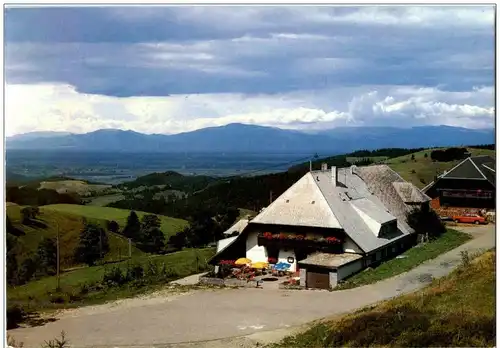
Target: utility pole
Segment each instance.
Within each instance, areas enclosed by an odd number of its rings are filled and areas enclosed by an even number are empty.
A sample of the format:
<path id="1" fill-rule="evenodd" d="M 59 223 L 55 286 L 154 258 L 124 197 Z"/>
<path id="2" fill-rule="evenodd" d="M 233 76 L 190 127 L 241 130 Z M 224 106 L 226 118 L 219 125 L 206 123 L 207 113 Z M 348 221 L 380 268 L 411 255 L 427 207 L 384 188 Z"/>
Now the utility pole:
<path id="1" fill-rule="evenodd" d="M 312 160 L 309 160 L 309 165 L 310 163 L 309 170 L 311 173 L 312 171 Z"/>
<path id="2" fill-rule="evenodd" d="M 57 286 L 56 291 L 59 291 L 60 289 L 60 252 L 59 233 L 59 224 L 57 220 L 56 222 L 57 234 L 56 241 L 57 269 L 56 274 L 57 272 Z"/>
<path id="3" fill-rule="evenodd" d="M 132 252 L 131 240 L 132 239 L 128 238 L 129 244 L 129 258 L 131 258 Z"/>
<path id="4" fill-rule="evenodd" d="M 270 204 L 271 204 L 273 200 L 272 201 L 272 196 L 273 192 L 271 189 L 270 194 Z"/>
<path id="5" fill-rule="evenodd" d="M 104 230 L 100 229 L 100 258 L 102 263 L 103 254 L 102 256 L 102 231 Z"/>

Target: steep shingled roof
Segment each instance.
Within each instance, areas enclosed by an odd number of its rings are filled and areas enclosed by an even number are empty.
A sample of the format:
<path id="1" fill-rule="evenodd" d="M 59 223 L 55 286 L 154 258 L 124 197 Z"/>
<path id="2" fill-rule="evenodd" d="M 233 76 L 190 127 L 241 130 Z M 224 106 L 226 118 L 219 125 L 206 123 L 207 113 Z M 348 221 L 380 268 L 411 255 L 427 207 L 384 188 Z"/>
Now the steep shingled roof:
<path id="1" fill-rule="evenodd" d="M 248 219 L 241 219 L 224 232 L 222 233 L 229 236 L 235 232 L 241 233 L 246 227 L 248 225 L 249 221 Z"/>
<path id="2" fill-rule="evenodd" d="M 461 179 L 486 180 L 496 187 L 495 159 L 490 156 L 475 156 L 473 157 L 468 157 L 454 167 L 449 171 L 439 176 L 437 180 L 446 179 Z M 433 181 L 422 189 L 422 192 L 427 192 L 433 187 L 436 181 Z"/>
<path id="3" fill-rule="evenodd" d="M 252 220 L 251 223 L 270 224 L 298 226 L 306 226 L 328 228 L 342 228 L 339 222 L 331 210 L 328 203 L 318 187 L 316 180 L 311 173 L 307 173 Z"/>
<path id="4" fill-rule="evenodd" d="M 274 202 L 255 218 L 250 223 L 290 225 L 295 226 L 305 226 L 329 228 L 341 228 L 364 252 L 370 252 L 413 232 L 406 222 L 406 216 L 413 208 L 405 203 L 403 198 L 393 184 L 395 182 L 406 183 L 401 177 L 386 165 L 346 168 L 337 169 L 337 185 L 332 184 L 332 171 L 313 171 L 305 175 Z M 372 232 L 363 214 L 380 224 L 385 224 L 397 219 L 397 229 L 380 237 Z M 423 202 L 430 200 L 426 195 L 410 195 L 411 200 Z"/>

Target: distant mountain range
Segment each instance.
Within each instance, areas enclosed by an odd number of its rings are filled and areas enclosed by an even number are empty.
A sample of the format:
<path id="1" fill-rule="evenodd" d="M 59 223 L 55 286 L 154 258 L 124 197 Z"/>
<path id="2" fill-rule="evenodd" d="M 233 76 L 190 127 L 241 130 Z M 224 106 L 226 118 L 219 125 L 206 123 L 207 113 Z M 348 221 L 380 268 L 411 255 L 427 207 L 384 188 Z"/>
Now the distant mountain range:
<path id="1" fill-rule="evenodd" d="M 311 133 L 260 126 L 239 124 L 230 124 L 225 126 L 206 128 L 194 131 L 172 135 L 153 134 L 149 135 L 131 131 L 105 129 L 83 134 L 76 134 L 56 132 L 37 132 L 18 135 L 6 138 L 6 150 L 60 150 L 114 152 L 182 152 L 275 153 L 305 153 L 338 154 L 363 149 L 367 150 L 396 147 L 403 148 L 432 147 L 485 144 L 495 143 L 495 129 L 469 129 L 446 126 L 428 126 L 408 128 L 374 127 L 343 127 Z"/>

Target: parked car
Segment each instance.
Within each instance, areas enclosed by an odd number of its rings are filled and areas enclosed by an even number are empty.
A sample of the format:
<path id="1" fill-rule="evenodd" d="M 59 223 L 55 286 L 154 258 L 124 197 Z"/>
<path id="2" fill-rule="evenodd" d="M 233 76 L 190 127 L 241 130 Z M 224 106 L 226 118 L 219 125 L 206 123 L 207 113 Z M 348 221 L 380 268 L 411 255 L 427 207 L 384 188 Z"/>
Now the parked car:
<path id="1" fill-rule="evenodd" d="M 487 220 L 483 217 L 479 215 L 475 214 L 465 214 L 463 215 L 453 216 L 453 221 L 457 223 L 482 224 L 488 224 Z"/>

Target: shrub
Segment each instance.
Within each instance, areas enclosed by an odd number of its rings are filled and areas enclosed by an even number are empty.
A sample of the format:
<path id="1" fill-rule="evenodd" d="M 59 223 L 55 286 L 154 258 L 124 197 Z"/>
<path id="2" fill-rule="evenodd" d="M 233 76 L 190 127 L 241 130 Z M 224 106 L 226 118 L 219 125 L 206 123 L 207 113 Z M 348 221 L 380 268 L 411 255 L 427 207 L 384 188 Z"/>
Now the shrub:
<path id="1" fill-rule="evenodd" d="M 26 317 L 26 313 L 23 308 L 17 305 L 13 305 L 8 307 L 6 313 L 7 325 L 7 329 L 12 329 L 18 327 L 19 323 L 23 322 Z"/>
<path id="2" fill-rule="evenodd" d="M 46 348 L 65 348 L 69 347 L 69 342 L 66 338 L 65 333 L 63 330 L 61 333 L 60 340 L 59 338 L 55 338 L 55 339 L 49 341 L 45 341 L 45 344 L 41 347 Z"/>
<path id="3" fill-rule="evenodd" d="M 126 275 L 123 274 L 121 269 L 118 267 L 113 267 L 112 269 L 105 271 L 102 281 L 104 285 L 110 286 L 114 286 L 121 285 L 127 282 Z"/>

